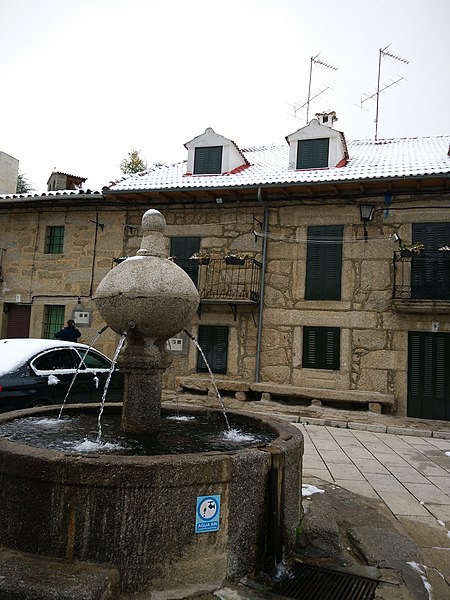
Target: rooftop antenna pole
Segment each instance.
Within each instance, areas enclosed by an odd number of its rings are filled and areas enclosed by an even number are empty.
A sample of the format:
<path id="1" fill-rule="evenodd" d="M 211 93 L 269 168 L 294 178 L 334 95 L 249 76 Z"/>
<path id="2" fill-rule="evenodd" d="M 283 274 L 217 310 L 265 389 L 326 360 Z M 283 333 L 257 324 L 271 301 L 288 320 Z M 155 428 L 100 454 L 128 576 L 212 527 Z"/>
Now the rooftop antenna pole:
<path id="1" fill-rule="evenodd" d="M 307 106 L 306 119 L 306 125 L 309 121 L 309 111 L 311 99 L 311 89 L 313 64 L 319 64 L 333 70 L 337 70 L 337 68 L 323 61 L 318 58 L 320 53 L 310 59 L 310 71 L 309 75 L 308 96 L 306 106 Z"/>
<path id="2" fill-rule="evenodd" d="M 378 71 L 377 82 L 376 103 L 375 130 L 375 141 L 377 141 L 378 137 L 379 108 L 379 102 L 380 92 L 391 86 L 387 86 L 381 90 L 380 89 L 381 67 L 382 57 L 386 56 L 409 65 L 409 61 L 403 58 L 388 51 L 390 44 L 384 48 L 380 48 L 379 51 Z M 392 84 L 397 83 L 404 78 L 401 78 Z"/>

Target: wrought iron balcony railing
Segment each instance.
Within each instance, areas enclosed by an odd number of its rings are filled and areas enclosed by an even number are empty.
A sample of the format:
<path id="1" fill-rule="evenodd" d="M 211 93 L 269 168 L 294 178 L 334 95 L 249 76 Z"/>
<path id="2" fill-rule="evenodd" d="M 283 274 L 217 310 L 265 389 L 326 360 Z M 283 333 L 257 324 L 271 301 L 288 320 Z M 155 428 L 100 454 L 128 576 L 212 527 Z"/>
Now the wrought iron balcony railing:
<path id="1" fill-rule="evenodd" d="M 418 254 L 413 252 L 401 250 L 394 252 L 394 299 L 421 300 L 425 299 L 436 300 L 450 300 L 450 251 L 438 251 L 424 250 Z"/>
<path id="2" fill-rule="evenodd" d="M 242 264 L 226 264 L 224 259 L 205 259 L 201 261 L 196 259 L 189 259 L 183 260 L 177 259 L 176 263 L 190 275 L 197 287 L 202 301 L 211 301 L 233 303 L 243 303 L 254 304 L 259 302 L 261 273 L 261 263 L 253 259 L 245 259 Z"/>

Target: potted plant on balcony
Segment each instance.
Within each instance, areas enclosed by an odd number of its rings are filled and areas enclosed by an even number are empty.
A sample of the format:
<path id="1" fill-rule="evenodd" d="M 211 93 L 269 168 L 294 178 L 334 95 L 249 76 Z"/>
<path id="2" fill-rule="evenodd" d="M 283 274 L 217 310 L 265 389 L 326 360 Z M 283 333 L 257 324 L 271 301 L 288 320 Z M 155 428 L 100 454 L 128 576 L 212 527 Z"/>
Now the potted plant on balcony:
<path id="1" fill-rule="evenodd" d="M 240 265 L 244 265 L 247 257 L 247 255 L 244 255 L 232 253 L 229 253 L 224 256 L 225 263 L 227 264 Z"/>
<path id="2" fill-rule="evenodd" d="M 423 244 L 419 242 L 418 243 L 410 244 L 401 244 L 400 247 L 400 253 L 401 257 L 412 257 L 415 255 L 420 255 L 421 253 L 425 248 L 424 244 Z"/>
<path id="3" fill-rule="evenodd" d="M 191 256 L 190 257 L 191 260 L 195 260 L 201 265 L 208 265 L 210 261 L 210 257 L 208 253 L 199 251 L 197 252 L 196 252 Z"/>

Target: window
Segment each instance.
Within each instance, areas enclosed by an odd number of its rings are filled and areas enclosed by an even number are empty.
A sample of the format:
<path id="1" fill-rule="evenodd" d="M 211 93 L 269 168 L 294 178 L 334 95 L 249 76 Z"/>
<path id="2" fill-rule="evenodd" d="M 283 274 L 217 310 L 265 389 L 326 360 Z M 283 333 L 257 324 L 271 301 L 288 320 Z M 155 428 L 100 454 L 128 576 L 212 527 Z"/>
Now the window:
<path id="1" fill-rule="evenodd" d="M 332 327 L 309 327 L 305 326 L 303 329 L 303 368 L 339 370 L 340 366 L 340 328 Z"/>
<path id="2" fill-rule="evenodd" d="M 44 332 L 43 337 L 50 339 L 54 339 L 54 334 L 62 328 L 64 324 L 65 306 L 63 305 L 45 305 L 44 324 Z"/>
<path id="3" fill-rule="evenodd" d="M 450 299 L 450 251 L 438 251 L 442 247 L 450 246 L 450 223 L 442 223 L 417 223 L 412 225 L 412 243 L 422 243 L 425 247 L 424 251 L 417 257 L 413 257 L 411 265 L 411 298 L 434 299 Z"/>
<path id="4" fill-rule="evenodd" d="M 45 353 L 33 361 L 33 367 L 38 371 L 61 370 L 76 370 L 78 366 L 77 358 L 77 354 L 70 349 L 65 349 L 61 350 L 57 350 Z"/>
<path id="5" fill-rule="evenodd" d="M 342 247 L 343 225 L 335 225 L 333 226 L 310 226 L 307 233 L 308 239 L 306 267 L 306 279 L 305 300 L 341 300 Z"/>
<path id="6" fill-rule="evenodd" d="M 46 230 L 45 253 L 54 254 L 63 253 L 64 237 L 64 226 L 49 226 Z"/>
<path id="7" fill-rule="evenodd" d="M 222 171 L 222 158 L 223 146 L 211 146 L 209 147 L 201 147 L 195 148 L 194 163 L 194 174 L 220 174 Z"/>
<path id="8" fill-rule="evenodd" d="M 227 366 L 228 336 L 229 326 L 208 326 L 200 325 L 198 333 L 198 342 L 204 353 L 212 372 L 226 374 Z M 197 362 L 197 372 L 208 372 L 208 369 L 200 352 L 199 351 Z"/>
<path id="9" fill-rule="evenodd" d="M 86 353 L 80 350 L 80 354 L 87 369 L 104 369 L 108 370 L 111 368 L 111 364 L 108 359 L 97 353 L 91 350 Z"/>
<path id="10" fill-rule="evenodd" d="M 329 142 L 329 138 L 316 138 L 318 139 L 302 140 L 298 140 L 297 153 L 297 161 L 296 168 L 300 169 L 319 168 L 328 167 Z"/>
<path id="11" fill-rule="evenodd" d="M 200 237 L 196 236 L 189 237 L 172 237 L 170 241 L 170 256 L 175 257 L 175 261 L 180 267 L 184 269 L 194 282 L 196 285 L 198 280 L 198 262 L 194 260 L 189 260 L 192 255 L 200 250 Z"/>

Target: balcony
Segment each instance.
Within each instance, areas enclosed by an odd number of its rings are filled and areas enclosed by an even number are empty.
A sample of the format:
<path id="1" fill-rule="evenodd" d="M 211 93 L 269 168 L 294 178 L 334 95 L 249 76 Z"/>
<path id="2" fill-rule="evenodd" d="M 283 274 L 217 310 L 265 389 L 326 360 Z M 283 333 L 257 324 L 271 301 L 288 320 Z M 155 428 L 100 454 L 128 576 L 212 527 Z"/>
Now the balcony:
<path id="1" fill-rule="evenodd" d="M 261 262 L 247 258 L 240 264 L 227 264 L 224 259 L 209 259 L 202 261 L 194 259 L 176 260 L 177 264 L 187 272 L 196 284 L 202 304 L 229 304 L 236 318 L 236 305 L 258 305 L 260 296 Z"/>
<path id="2" fill-rule="evenodd" d="M 399 312 L 420 313 L 450 313 L 450 251 L 425 250 L 418 254 L 401 250 L 394 252 L 394 293 L 393 298 L 395 307 Z"/>

